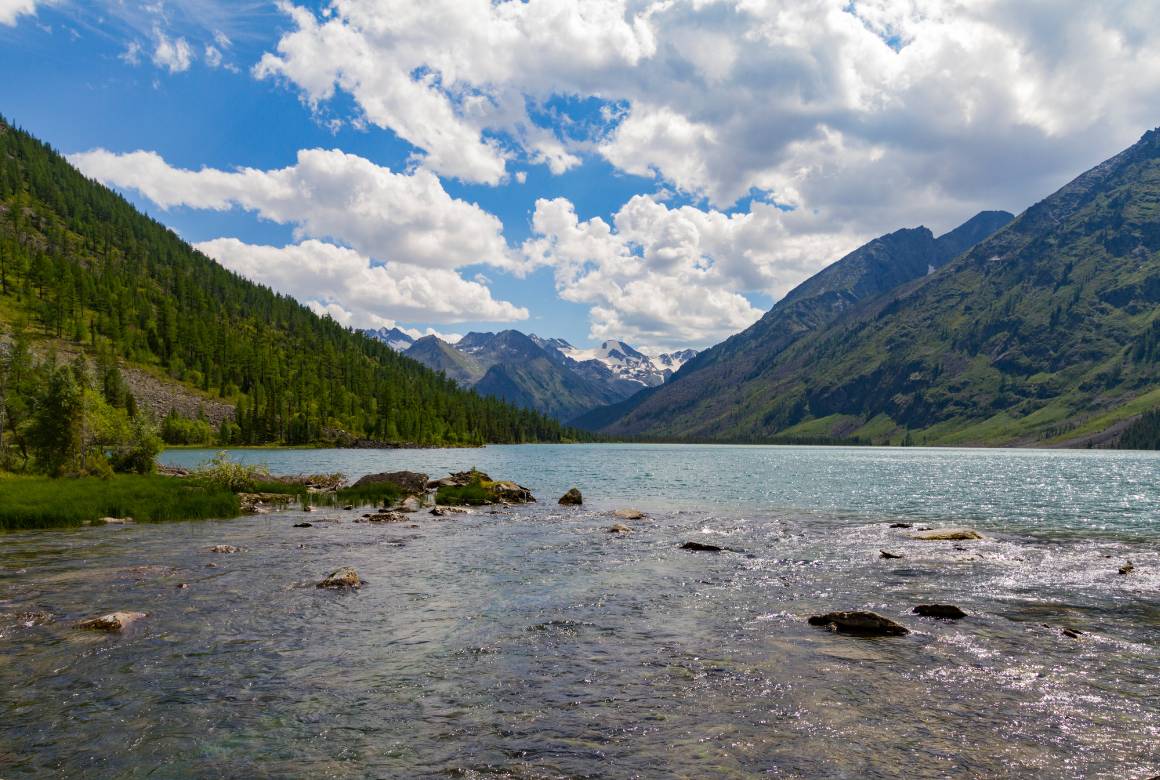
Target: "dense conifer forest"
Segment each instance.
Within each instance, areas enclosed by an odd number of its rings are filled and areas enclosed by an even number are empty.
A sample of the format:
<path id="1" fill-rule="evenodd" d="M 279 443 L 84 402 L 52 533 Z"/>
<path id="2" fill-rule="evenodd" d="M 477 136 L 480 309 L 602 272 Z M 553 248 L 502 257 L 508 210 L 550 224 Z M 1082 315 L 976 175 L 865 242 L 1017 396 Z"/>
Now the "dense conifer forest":
<path id="1" fill-rule="evenodd" d="M 237 276 L 198 252 L 163 225 L 139 212 L 121 196 L 84 176 L 47 145 L 0 119 L 0 391 L 3 407 L 1 446 L 29 455 L 28 443 L 38 412 L 45 419 L 54 382 L 78 397 L 87 392 L 132 423 L 139 415 L 117 372 L 118 363 L 140 366 L 203 394 L 236 405 L 236 415 L 211 428 L 203 421 L 175 418 L 155 421 L 170 438 L 204 444 L 301 444 L 362 439 L 409 445 L 468 445 L 567 440 L 578 434 L 541 415 L 461 390 L 452 381 L 327 318 L 322 318 L 294 300 Z M 74 356 L 62 361 L 51 355 L 60 348 Z"/>

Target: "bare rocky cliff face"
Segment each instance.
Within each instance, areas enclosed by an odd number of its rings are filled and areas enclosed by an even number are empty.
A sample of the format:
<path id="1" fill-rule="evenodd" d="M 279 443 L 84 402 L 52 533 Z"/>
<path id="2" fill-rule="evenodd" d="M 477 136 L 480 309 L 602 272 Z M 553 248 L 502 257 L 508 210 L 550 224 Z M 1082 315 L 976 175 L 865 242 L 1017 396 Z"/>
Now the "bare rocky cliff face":
<path id="1" fill-rule="evenodd" d="M 138 406 L 154 419 L 159 421 L 172 410 L 187 418 L 194 419 L 201 413 L 215 427 L 220 425 L 223 420 L 233 418 L 235 409 L 233 405 L 219 399 L 208 398 L 183 385 L 161 379 L 141 369 L 122 365 L 121 372 Z"/>

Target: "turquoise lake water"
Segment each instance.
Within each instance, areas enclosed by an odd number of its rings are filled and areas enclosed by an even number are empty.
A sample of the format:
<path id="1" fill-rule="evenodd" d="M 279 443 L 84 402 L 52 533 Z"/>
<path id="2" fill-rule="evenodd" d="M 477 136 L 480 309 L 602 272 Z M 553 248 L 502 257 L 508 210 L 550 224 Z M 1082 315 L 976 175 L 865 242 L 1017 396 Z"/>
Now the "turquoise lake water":
<path id="1" fill-rule="evenodd" d="M 473 467 L 531 487 L 539 503 L 445 518 L 417 512 L 409 523 L 355 524 L 360 512 L 291 510 L 235 520 L 10 533 L 0 537 L 0 777 L 437 777 L 494 778 L 667 777 L 904 778 L 969 777 L 1148 778 L 1160 773 L 1160 458 L 1155 453 L 633 445 L 576 445 L 444 450 L 241 450 L 233 456 L 285 473 L 420 471 L 436 476 Z M 865 640 L 810 627 L 808 615 L 838 609 L 872 609 L 909 627 L 906 637 Z M 96 636 L 70 628 L 75 620 L 116 609 L 150 613 L 124 636 Z M 921 527 L 968 526 L 984 533 L 982 542 L 924 542 L 899 522 Z M 321 591 L 313 584 L 340 565 L 354 565 L 368 584 L 354 594 Z M 970 615 L 958 623 L 917 617 L 914 604 L 955 603 Z M 630 506 L 648 513 L 627 535 L 610 534 L 611 510 Z M 196 465 L 213 453 L 183 450 L 162 456 L 171 465 Z M 560 508 L 554 499 L 575 484 L 586 496 L 583 508 Z M 684 540 L 715 544 L 737 552 L 691 553 L 678 548 Z M 215 556 L 214 544 L 236 544 L 241 553 Z"/>

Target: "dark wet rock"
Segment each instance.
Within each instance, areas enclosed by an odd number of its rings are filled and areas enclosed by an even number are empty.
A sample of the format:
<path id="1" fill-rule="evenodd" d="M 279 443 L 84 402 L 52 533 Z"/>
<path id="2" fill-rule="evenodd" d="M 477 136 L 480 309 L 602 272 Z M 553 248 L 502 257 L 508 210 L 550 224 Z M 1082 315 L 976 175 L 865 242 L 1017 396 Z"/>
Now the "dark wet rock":
<path id="1" fill-rule="evenodd" d="M 643 519 L 646 517 L 645 513 L 639 510 L 630 508 L 628 509 L 621 509 L 615 510 L 612 514 L 619 519 L 626 520 L 638 520 Z"/>
<path id="2" fill-rule="evenodd" d="M 873 612 L 865 611 L 839 611 L 809 617 L 807 622 L 811 625 L 826 627 L 838 632 L 856 634 L 866 636 L 897 636 L 909 633 L 908 629 L 892 620 Z"/>
<path id="3" fill-rule="evenodd" d="M 686 541 L 680 547 L 680 549 L 691 551 L 706 552 L 722 552 L 724 548 L 714 545 L 692 541 Z"/>
<path id="4" fill-rule="evenodd" d="M 982 540 L 984 537 L 975 530 L 966 528 L 942 528 L 930 530 L 922 531 L 911 537 L 917 540 L 928 541 L 959 541 Z"/>
<path id="5" fill-rule="evenodd" d="M 407 493 L 419 494 L 426 490 L 428 481 L 428 475 L 409 471 L 400 471 L 369 474 L 364 476 L 354 483 L 353 487 L 357 488 L 375 484 L 388 483 L 395 485 Z"/>
<path id="6" fill-rule="evenodd" d="M 495 502 L 513 504 L 534 503 L 536 500 L 529 489 L 511 481 L 499 481 L 491 484 L 488 489 Z"/>
<path id="7" fill-rule="evenodd" d="M 407 516 L 399 512 L 383 512 L 370 515 L 365 518 L 366 522 L 373 523 L 388 523 L 403 522 L 407 520 Z"/>
<path id="8" fill-rule="evenodd" d="M 1119 568 L 1119 575 L 1126 575 L 1133 571 L 1135 567 L 1129 559 L 1125 564 Z"/>
<path id="9" fill-rule="evenodd" d="M 889 527 L 893 529 L 909 529 L 913 527 L 913 524 L 909 523 L 898 522 L 896 523 L 892 523 Z"/>
<path id="10" fill-rule="evenodd" d="M 430 510 L 431 515 L 439 517 L 445 516 L 449 513 L 443 508 L 438 506 Z"/>
<path id="11" fill-rule="evenodd" d="M 955 605 L 939 604 L 922 604 L 914 607 L 913 612 L 921 616 L 944 619 L 957 620 L 967 617 L 967 613 Z"/>
<path id="12" fill-rule="evenodd" d="M 81 629 L 114 632 L 122 631 L 130 625 L 139 620 L 148 616 L 146 612 L 119 611 L 81 621 L 75 624 L 76 628 Z"/>
<path id="13" fill-rule="evenodd" d="M 1062 635 L 1069 638 L 1078 639 L 1084 632 L 1074 629 L 1066 628 L 1061 630 Z"/>
<path id="14" fill-rule="evenodd" d="M 566 492 L 563 496 L 561 496 L 558 502 L 560 505 L 571 506 L 578 506 L 583 504 L 582 494 L 578 488 L 574 487 Z"/>
<path id="15" fill-rule="evenodd" d="M 900 559 L 904 558 L 904 555 L 890 552 L 885 550 L 880 550 L 880 558 L 885 559 Z"/>
<path id="16" fill-rule="evenodd" d="M 309 528 L 313 527 L 313 524 L 308 522 L 304 522 L 302 523 L 298 523 L 293 525 L 294 528 Z"/>
<path id="17" fill-rule="evenodd" d="M 224 544 L 219 544 L 208 548 L 210 553 L 227 554 L 231 554 L 241 552 L 240 548 L 232 545 Z"/>
<path id="18" fill-rule="evenodd" d="M 348 504 L 343 507 L 344 512 L 345 511 L 351 511 L 355 508 L 353 504 Z"/>
<path id="19" fill-rule="evenodd" d="M 215 563 L 210 562 L 205 565 L 206 568 L 219 568 L 219 565 Z"/>
<path id="20" fill-rule="evenodd" d="M 631 532 L 630 528 L 620 523 L 615 523 L 606 530 L 610 533 L 619 534 L 626 534 Z"/>
<path id="21" fill-rule="evenodd" d="M 489 475 L 473 468 L 472 470 L 453 473 L 439 482 L 445 483 L 455 486 L 464 486 L 470 484 L 474 481 L 487 482 L 493 481 Z"/>
<path id="22" fill-rule="evenodd" d="M 320 588 L 343 589 L 359 589 L 365 582 L 360 579 L 356 570 L 351 567 L 341 567 L 333 572 L 322 581 L 316 585 Z"/>

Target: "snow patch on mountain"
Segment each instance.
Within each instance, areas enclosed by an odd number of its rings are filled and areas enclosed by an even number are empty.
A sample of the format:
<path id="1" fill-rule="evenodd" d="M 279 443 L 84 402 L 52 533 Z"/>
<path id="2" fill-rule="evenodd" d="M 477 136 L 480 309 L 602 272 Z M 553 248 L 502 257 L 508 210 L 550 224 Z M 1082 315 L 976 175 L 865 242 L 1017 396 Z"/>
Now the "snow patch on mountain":
<path id="1" fill-rule="evenodd" d="M 653 355 L 646 354 L 619 340 L 607 340 L 597 347 L 584 350 L 574 347 L 562 339 L 538 340 L 541 346 L 550 345 L 565 356 L 580 363 L 593 361 L 606 367 L 618 378 L 639 383 L 650 387 L 663 384 L 685 363 L 698 354 L 696 350 L 688 349 Z"/>

